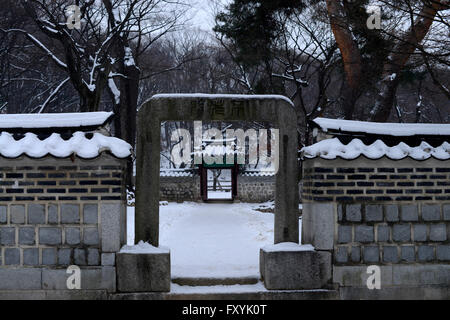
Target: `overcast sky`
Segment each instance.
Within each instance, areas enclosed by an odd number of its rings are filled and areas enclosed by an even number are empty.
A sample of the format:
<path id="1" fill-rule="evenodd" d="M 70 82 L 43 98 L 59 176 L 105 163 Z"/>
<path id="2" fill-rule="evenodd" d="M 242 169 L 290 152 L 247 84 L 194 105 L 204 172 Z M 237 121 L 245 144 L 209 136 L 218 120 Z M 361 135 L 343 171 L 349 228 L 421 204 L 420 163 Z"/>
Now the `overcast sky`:
<path id="1" fill-rule="evenodd" d="M 189 22 L 195 27 L 197 27 L 205 31 L 210 31 L 214 26 L 214 13 L 218 5 L 223 7 L 227 3 L 231 2 L 231 0 L 192 0 L 193 5 L 192 14 L 192 20 Z"/>

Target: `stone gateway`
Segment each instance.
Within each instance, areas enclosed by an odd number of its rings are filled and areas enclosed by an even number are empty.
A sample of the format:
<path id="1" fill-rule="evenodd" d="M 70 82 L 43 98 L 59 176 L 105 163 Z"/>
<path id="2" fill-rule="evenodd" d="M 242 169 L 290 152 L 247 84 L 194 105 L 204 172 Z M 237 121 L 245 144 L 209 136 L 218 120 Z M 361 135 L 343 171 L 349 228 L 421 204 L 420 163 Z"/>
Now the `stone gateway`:
<path id="1" fill-rule="evenodd" d="M 274 233 L 275 243 L 288 242 L 299 243 L 298 204 L 299 200 L 298 187 L 298 160 L 297 152 L 298 144 L 296 112 L 291 102 L 283 96 L 233 95 L 223 95 L 186 94 L 182 95 L 157 95 L 153 97 L 142 106 L 138 115 L 137 158 L 136 203 L 136 218 L 135 223 L 136 241 L 147 241 L 157 248 L 159 244 L 159 223 L 160 157 L 160 121 L 264 121 L 272 123 L 279 131 L 279 168 L 276 178 L 275 207 L 275 228 Z"/>

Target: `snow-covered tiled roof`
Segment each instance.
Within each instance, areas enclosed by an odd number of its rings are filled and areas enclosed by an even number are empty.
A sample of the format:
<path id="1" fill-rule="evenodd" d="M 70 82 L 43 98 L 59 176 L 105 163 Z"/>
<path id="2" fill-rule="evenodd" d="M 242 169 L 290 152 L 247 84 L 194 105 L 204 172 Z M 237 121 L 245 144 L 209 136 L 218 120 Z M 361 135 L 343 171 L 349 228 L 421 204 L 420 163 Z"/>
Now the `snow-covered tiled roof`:
<path id="1" fill-rule="evenodd" d="M 193 154 L 207 156 L 216 156 L 216 157 L 229 155 L 244 154 L 244 150 L 243 152 L 240 148 L 233 149 L 235 148 L 231 145 L 212 144 L 205 146 L 203 150 L 197 150 L 193 152 Z"/>
<path id="2" fill-rule="evenodd" d="M 87 112 L 83 113 L 58 113 L 36 114 L 0 114 L 0 129 L 10 129 L 14 128 L 25 129 L 63 128 L 65 127 L 70 128 L 101 126 L 114 114 L 111 112 Z"/>
<path id="3" fill-rule="evenodd" d="M 393 160 L 397 160 L 409 157 L 416 160 L 424 160 L 433 157 L 440 160 L 446 160 L 450 159 L 450 143 L 444 142 L 440 147 L 434 147 L 425 142 L 416 147 L 411 147 L 404 143 L 401 143 L 395 146 L 390 147 L 380 140 L 378 140 L 369 145 L 365 145 L 360 139 L 354 139 L 346 145 L 342 144 L 337 137 L 332 139 L 326 139 L 310 146 L 305 147 L 301 150 L 304 158 L 314 158 L 319 157 L 325 159 L 335 159 L 339 157 L 347 160 L 355 159 L 362 155 L 370 159 L 378 159 L 385 156 Z"/>
<path id="4" fill-rule="evenodd" d="M 163 177 L 192 177 L 193 175 L 193 171 L 189 169 L 161 169 L 160 172 L 160 176 Z"/>
<path id="5" fill-rule="evenodd" d="M 7 158 L 16 158 L 22 155 L 26 155 L 33 158 L 41 158 L 49 155 L 60 158 L 65 158 L 73 155 L 85 159 L 90 159 L 95 158 L 103 152 L 109 152 L 118 158 L 126 158 L 130 156 L 132 151 L 131 145 L 120 139 L 103 135 L 99 133 L 94 133 L 91 139 L 86 137 L 86 133 L 82 132 L 75 132 L 70 139 L 64 140 L 59 134 L 54 133 L 44 140 L 40 140 L 36 134 L 32 133 L 26 133 L 24 137 L 16 141 L 11 133 L 3 132 L 0 135 L 0 156 Z"/>
<path id="6" fill-rule="evenodd" d="M 404 136 L 402 137 L 420 135 L 434 135 L 441 136 L 450 135 L 450 124 L 426 124 L 422 123 L 418 124 L 414 123 L 385 123 L 369 122 L 349 120 L 342 120 L 323 118 L 316 118 L 312 121 L 317 124 L 322 130 L 326 132 L 330 130 L 348 132 L 374 134 L 396 136 Z"/>
<path id="7" fill-rule="evenodd" d="M 266 170 L 252 170 L 254 171 L 248 170 L 246 170 L 242 172 L 242 176 L 256 177 L 265 176 L 274 176 L 275 174 L 275 172 L 274 171 Z"/>

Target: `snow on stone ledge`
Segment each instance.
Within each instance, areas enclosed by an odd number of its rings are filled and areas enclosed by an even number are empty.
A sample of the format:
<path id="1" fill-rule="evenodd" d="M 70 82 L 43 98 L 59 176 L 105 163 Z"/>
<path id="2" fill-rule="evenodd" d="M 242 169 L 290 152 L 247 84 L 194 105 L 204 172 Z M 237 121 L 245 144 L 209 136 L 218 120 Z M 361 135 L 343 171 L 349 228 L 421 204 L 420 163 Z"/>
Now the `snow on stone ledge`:
<path id="1" fill-rule="evenodd" d="M 399 136 L 430 135 L 450 135 L 450 124 L 432 124 L 400 123 L 383 123 L 347 120 L 342 120 L 323 118 L 318 117 L 313 120 L 323 131 L 334 130 L 348 132 L 353 132 L 384 135 Z"/>
<path id="2" fill-rule="evenodd" d="M 104 124 L 113 114 L 112 112 L 87 112 L 83 113 L 58 113 L 36 114 L 0 114 L 0 128 L 4 129 L 19 128 L 29 129 L 34 128 L 34 129 L 45 128 L 60 128 L 62 127 L 73 128 L 91 126 L 99 126 Z"/>
<path id="3" fill-rule="evenodd" d="M 132 148 L 130 144 L 120 139 L 112 137 L 108 137 L 98 133 L 94 133 L 91 139 L 87 139 L 84 132 L 75 132 L 69 140 L 62 139 L 60 135 L 55 133 L 42 141 L 34 133 L 26 133 L 24 138 L 16 141 L 11 134 L 3 131 L 0 135 L 0 156 L 7 158 L 16 158 L 24 154 L 33 158 L 41 158 L 50 155 L 59 158 L 65 158 L 74 155 L 84 159 L 90 159 L 95 158 L 105 151 L 110 151 L 116 158 L 126 158 L 131 155 Z"/>
<path id="4" fill-rule="evenodd" d="M 137 245 L 129 246 L 131 245 L 126 245 L 122 247 L 119 253 L 140 254 L 161 254 L 170 253 L 170 249 L 162 246 L 158 247 L 155 247 L 146 242 L 140 241 Z"/>
<path id="5" fill-rule="evenodd" d="M 273 244 L 275 245 L 266 246 L 262 248 L 265 252 L 281 252 L 279 251 L 286 252 L 309 251 L 313 251 L 315 250 L 313 246 L 309 244 L 302 245 L 292 242 L 282 242 L 284 243 Z"/>
<path id="6" fill-rule="evenodd" d="M 354 139 L 346 145 L 342 144 L 338 138 L 323 140 L 310 146 L 305 147 L 301 150 L 304 157 L 309 158 L 319 157 L 325 159 L 335 159 L 338 157 L 349 160 L 358 158 L 359 156 L 363 155 L 370 159 L 378 159 L 385 156 L 394 160 L 399 160 L 408 157 L 417 160 L 425 160 L 431 157 L 441 160 L 446 160 L 450 159 L 450 144 L 446 141 L 440 146 L 435 148 L 425 142 L 416 147 L 411 147 L 404 143 L 401 143 L 396 146 L 390 147 L 380 140 L 375 141 L 373 144 L 367 146 L 359 139 Z"/>
<path id="7" fill-rule="evenodd" d="M 253 100 L 274 99 L 280 99 L 285 101 L 291 105 L 294 106 L 293 102 L 289 98 L 285 96 L 279 95 L 255 95 L 233 94 L 215 94 L 193 93 L 189 93 L 185 94 L 157 94 L 151 97 L 150 100 L 162 99 L 175 98 L 194 98 L 200 99 L 198 98 L 205 99 L 226 99 L 249 100 Z"/>

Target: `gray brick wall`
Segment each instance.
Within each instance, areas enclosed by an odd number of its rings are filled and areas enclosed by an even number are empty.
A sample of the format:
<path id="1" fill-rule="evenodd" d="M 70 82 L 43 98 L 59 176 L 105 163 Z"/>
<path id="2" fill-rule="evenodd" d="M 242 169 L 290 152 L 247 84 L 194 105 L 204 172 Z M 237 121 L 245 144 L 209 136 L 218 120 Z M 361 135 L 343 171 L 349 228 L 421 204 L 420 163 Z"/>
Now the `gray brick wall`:
<path id="1" fill-rule="evenodd" d="M 271 176 L 248 176 L 238 175 L 238 199 L 244 202 L 266 202 L 275 199 L 275 177 Z"/>
<path id="2" fill-rule="evenodd" d="M 335 207 L 334 261 L 335 265 L 402 264 L 450 264 L 450 168 L 447 162 L 431 158 L 424 161 L 417 161 L 407 158 L 396 161 L 385 158 L 371 160 L 361 157 L 351 161 L 342 159 L 328 160 L 318 158 L 304 160 L 303 165 L 303 202 L 314 205 L 332 203 Z M 304 213 L 307 218 L 306 222 L 313 221 L 308 212 Z"/>
<path id="3" fill-rule="evenodd" d="M 200 186 L 200 178 L 197 174 L 192 177 L 160 177 L 160 201 L 201 201 Z M 238 175 L 238 194 L 237 199 L 243 202 L 266 202 L 275 199 L 275 177 L 267 176 L 248 176 Z"/>
<path id="4" fill-rule="evenodd" d="M 355 265 L 364 264 L 431 263 L 450 263 L 450 219 L 445 213 L 450 203 L 436 204 L 399 204 L 337 204 L 337 228 L 334 259 L 335 264 Z"/>
<path id="5" fill-rule="evenodd" d="M 200 186 L 200 179 L 198 175 L 195 175 L 191 177 L 160 177 L 160 201 L 201 201 Z"/>
<path id="6" fill-rule="evenodd" d="M 434 159 L 429 159 L 425 161 L 416 161 L 407 158 L 402 160 L 396 161 L 383 158 L 379 160 L 356 159 L 351 161 L 339 159 L 333 160 L 316 159 L 306 159 L 303 163 L 303 191 L 302 198 L 304 202 L 375 202 L 379 203 L 398 202 L 404 203 L 422 201 L 429 203 L 434 202 L 450 201 L 450 168 L 447 162 Z M 424 208 L 423 219 L 436 219 L 436 212 L 432 206 Z M 407 210 L 403 214 L 412 221 L 416 219 L 417 213 Z M 368 209 L 367 214 L 376 216 L 376 207 L 373 213 Z"/>
<path id="7" fill-rule="evenodd" d="M 114 265 L 114 252 L 102 252 L 102 236 L 117 240 L 120 236 L 123 243 L 123 235 L 108 234 L 108 230 L 102 227 L 102 217 L 101 212 L 103 204 L 114 205 L 124 209 L 125 191 L 122 178 L 126 162 L 105 155 L 93 160 L 44 158 L 37 160 L 26 158 L 11 160 L 0 158 L 0 268 L 35 267 L 55 267 L 76 264 L 80 266 L 101 266 L 103 254 L 106 260 L 105 264 L 109 266 Z"/>

